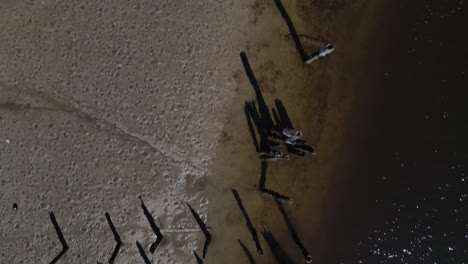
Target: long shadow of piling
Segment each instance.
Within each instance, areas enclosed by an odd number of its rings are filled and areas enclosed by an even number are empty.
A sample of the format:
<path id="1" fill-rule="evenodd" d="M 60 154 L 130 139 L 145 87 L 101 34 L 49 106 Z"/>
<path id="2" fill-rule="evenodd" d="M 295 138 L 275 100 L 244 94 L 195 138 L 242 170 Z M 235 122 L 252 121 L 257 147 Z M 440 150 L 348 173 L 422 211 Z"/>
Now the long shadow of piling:
<path id="1" fill-rule="evenodd" d="M 288 27 L 297 49 L 301 58 L 304 63 L 308 58 L 308 56 L 305 51 L 303 47 L 299 37 L 291 20 L 285 8 L 280 0 L 274 0 L 275 3 L 278 9 L 286 23 Z"/>
<path id="2" fill-rule="evenodd" d="M 252 235 L 257 251 L 259 255 L 263 255 L 263 250 L 262 248 L 258 237 L 257 232 L 252 223 L 243 204 L 239 194 L 238 193 L 235 189 L 231 189 L 231 190 L 238 205 L 243 215 L 246 222 L 246 224 L 249 230 Z"/>
<path id="3" fill-rule="evenodd" d="M 283 128 L 294 129 L 293 125 L 284 105 L 281 100 L 275 98 L 275 108 L 272 108 L 273 119 L 265 101 L 259 85 L 253 72 L 247 57 L 245 53 L 241 51 L 240 55 L 245 71 L 254 90 L 256 95 L 257 106 L 254 101 L 247 101 L 244 106 L 244 110 L 246 117 L 248 128 L 252 138 L 257 153 L 270 155 L 275 152 L 273 149 L 279 145 L 278 141 L 286 142 L 287 137 L 283 133 Z M 309 146 L 302 140 L 296 140 L 295 144 L 286 144 L 289 153 L 300 156 L 305 156 L 305 151 L 315 154 L 315 149 Z M 257 139 L 257 134 L 258 133 L 259 139 Z M 284 156 L 280 158 L 288 158 Z"/>
<path id="4" fill-rule="evenodd" d="M 277 201 L 292 203 L 293 203 L 293 199 L 289 197 L 283 195 L 279 193 L 272 190 L 266 188 L 266 180 L 267 162 L 262 160 L 261 165 L 261 172 L 259 184 L 258 189 L 259 192 L 273 198 Z"/>
<path id="5" fill-rule="evenodd" d="M 274 125 L 267 105 L 266 104 L 258 83 L 250 66 L 249 62 L 245 53 L 241 52 L 240 56 L 244 66 L 247 75 L 256 95 L 256 99 L 258 103 L 258 108 L 254 101 L 248 101 L 245 103 L 244 110 L 246 117 L 248 126 L 256 151 L 261 155 L 273 152 L 272 147 L 275 147 L 277 144 L 269 139 L 270 132 Z M 257 134 L 258 133 L 259 138 L 257 141 Z"/>
<path id="6" fill-rule="evenodd" d="M 289 121 L 290 125 L 290 120 L 284 108 L 285 107 L 280 108 L 277 114 L 275 110 L 273 113 L 277 124 L 275 125 L 271 116 L 270 111 L 264 100 L 262 92 L 253 72 L 247 57 L 245 53 L 241 51 L 240 55 L 246 74 L 256 94 L 256 100 L 258 103 L 258 108 L 254 101 L 247 101 L 244 107 L 248 128 L 252 138 L 254 147 L 262 160 L 262 172 L 258 190 L 263 194 L 270 196 L 281 201 L 292 202 L 292 199 L 277 192 L 270 190 L 265 187 L 266 171 L 266 165 L 265 161 L 270 159 L 272 160 L 276 159 L 275 153 L 280 153 L 272 149 L 281 144 L 269 138 L 274 138 L 283 141 L 287 138 L 282 134 L 282 120 Z M 287 158 L 287 155 L 280 154 L 283 158 Z M 257 134 L 258 133 L 259 139 L 257 139 Z"/>
<path id="7" fill-rule="evenodd" d="M 297 154 L 304 156 L 305 154 L 302 150 L 306 151 L 312 154 L 315 154 L 315 148 L 314 148 L 303 143 L 298 142 L 294 147 L 295 150 L 298 151 L 302 152 L 301 154 Z"/>
<path id="8" fill-rule="evenodd" d="M 265 129 L 267 131 L 269 131 L 273 126 L 273 122 L 267 105 L 266 104 L 261 91 L 260 87 L 256 78 L 251 68 L 250 64 L 246 55 L 245 52 L 241 52 L 240 55 L 244 68 L 251 84 L 254 89 L 256 95 L 256 99 L 258 103 L 259 107 L 259 111 L 261 119 L 262 125 Z"/>
<path id="9" fill-rule="evenodd" d="M 253 101 L 251 102 L 246 102 L 244 108 L 246 114 L 249 130 L 251 134 L 255 148 L 258 153 L 268 153 L 272 151 L 272 147 L 279 145 L 279 144 L 269 140 L 270 129 L 267 129 L 264 124 L 265 124 L 260 115 L 257 109 L 256 105 Z M 258 141 L 257 138 L 254 127 L 260 136 Z"/>
<path id="10" fill-rule="evenodd" d="M 268 162 L 262 161 L 261 164 L 261 174 L 259 184 L 259 190 L 261 191 L 266 189 L 265 187 L 266 181 L 267 163 Z"/>
<path id="11" fill-rule="evenodd" d="M 62 232 L 53 212 L 49 212 L 49 214 L 51 221 L 58 236 L 59 240 L 62 245 L 62 251 L 49 263 L 51 264 L 56 263 L 66 252 L 69 248 L 68 244 L 67 244 Z"/>
<path id="12" fill-rule="evenodd" d="M 295 263 L 292 259 L 281 246 L 271 232 L 265 228 L 262 232 L 262 234 L 273 256 L 279 264 L 293 264 Z"/>
<path id="13" fill-rule="evenodd" d="M 203 221 L 197 213 L 190 205 L 188 202 L 187 204 L 192 214 L 203 233 L 206 239 L 205 240 L 205 241 L 203 249 L 203 258 L 207 257 L 206 256 L 207 251 L 212 238 L 212 237 L 208 229 Z"/>
<path id="14" fill-rule="evenodd" d="M 247 101 L 244 106 L 244 110 L 246 117 L 248 128 L 252 138 L 255 149 L 260 154 L 271 154 L 274 152 L 273 148 L 281 144 L 276 141 L 270 139 L 275 139 L 281 141 L 286 141 L 286 137 L 283 133 L 283 129 L 286 128 L 293 129 L 292 123 L 286 110 L 281 100 L 275 98 L 275 104 L 276 108 L 272 108 L 273 120 L 270 111 L 265 101 L 259 85 L 253 72 L 247 57 L 245 53 L 241 51 L 240 55 L 246 74 L 255 92 L 256 96 L 257 106 L 254 101 Z M 288 151 L 293 154 L 301 156 L 306 154 L 291 145 L 287 145 Z M 298 141 L 298 145 L 302 149 L 313 153 L 316 151 L 311 147 L 307 146 L 304 141 Z M 257 134 L 258 133 L 259 139 L 257 139 Z M 287 158 L 286 156 L 281 158 Z"/>
<path id="15" fill-rule="evenodd" d="M 115 239 L 116 243 L 114 250 L 110 259 L 109 260 L 109 264 L 113 264 L 115 260 L 120 248 L 122 244 L 121 238 L 120 237 L 114 225 L 108 212 L 107 213 L 106 211 L 105 216 L 113 234 Z"/>
<path id="16" fill-rule="evenodd" d="M 274 101 L 276 109 L 277 114 L 278 114 L 277 118 L 278 118 L 276 121 L 278 129 L 281 131 L 285 128 L 293 128 L 292 122 L 290 118 L 284 105 L 281 100 L 277 99 L 274 100 Z"/>
<path id="17" fill-rule="evenodd" d="M 244 107 L 244 111 L 246 116 L 246 119 L 248 124 L 248 128 L 252 138 L 253 142 L 255 148 L 257 153 L 260 152 L 260 146 L 256 135 L 254 126 L 252 122 L 251 113 L 253 110 L 250 109 L 254 106 L 252 106 L 252 103 L 246 103 Z"/>
<path id="18" fill-rule="evenodd" d="M 312 261 L 312 257 L 304 246 L 297 233 L 285 209 L 281 203 L 277 202 L 276 203 L 281 214 L 287 226 L 289 232 L 296 245 L 298 246 L 307 263 L 311 263 Z"/>
<path id="19" fill-rule="evenodd" d="M 255 260 L 253 256 L 246 246 L 238 239 L 238 242 L 246 256 L 247 256 L 248 259 L 250 264 L 256 264 Z"/>
<path id="20" fill-rule="evenodd" d="M 203 264 L 203 258 L 202 260 L 194 249 L 193 252 L 197 262 L 197 264 Z"/>
<path id="21" fill-rule="evenodd" d="M 145 263 L 146 264 L 151 264 L 151 263 L 148 257 L 145 252 L 145 251 L 141 245 L 137 240 L 136 243 L 136 244 L 140 254 L 143 259 Z"/>
<path id="22" fill-rule="evenodd" d="M 163 236 L 158 226 L 157 226 L 153 217 L 147 208 L 142 199 L 140 195 L 139 198 L 141 202 L 141 206 L 146 217 L 153 231 L 157 237 L 155 241 L 150 245 L 150 253 L 153 254 L 161 242 L 163 238 Z"/>

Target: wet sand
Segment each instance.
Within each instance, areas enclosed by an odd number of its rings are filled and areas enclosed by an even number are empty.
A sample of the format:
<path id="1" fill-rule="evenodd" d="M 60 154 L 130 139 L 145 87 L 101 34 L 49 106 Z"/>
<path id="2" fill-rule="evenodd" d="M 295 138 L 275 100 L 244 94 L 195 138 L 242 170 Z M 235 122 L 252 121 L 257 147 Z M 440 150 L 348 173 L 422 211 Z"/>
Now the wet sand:
<path id="1" fill-rule="evenodd" d="M 282 100 L 294 127 L 303 131 L 305 140 L 317 149 L 317 156 L 293 157 L 287 161 L 268 162 L 266 181 L 267 188 L 293 198 L 295 203 L 283 205 L 306 249 L 313 255 L 315 263 L 325 263 L 332 249 L 337 204 L 341 202 L 354 169 L 354 163 L 361 153 L 363 140 L 366 136 L 366 121 L 370 118 L 377 103 L 372 87 L 378 77 L 372 76 L 379 63 L 380 48 L 375 48 L 374 43 L 382 44 L 389 39 L 378 35 L 380 26 L 388 22 L 385 14 L 391 10 L 391 5 L 366 1 L 358 1 L 352 4 L 341 1 L 323 5 L 291 1 L 283 1 L 284 5 L 298 33 L 332 42 L 337 50 L 330 56 L 308 65 L 303 64 L 294 44 L 287 36 L 290 32 L 272 0 L 256 2 L 255 16 L 250 18 L 252 23 L 249 42 L 245 51 L 261 88 L 267 105 L 272 109 L 275 97 Z M 256 192 L 260 176 L 261 164 L 255 151 L 243 109 L 244 102 L 256 99 L 244 71 L 237 73 L 240 88 L 231 105 L 231 111 L 225 124 L 208 188 L 210 203 L 208 219 L 213 229 L 213 243 L 206 263 L 247 263 L 248 259 L 237 240 L 242 241 L 258 263 L 273 263 L 273 258 L 261 233 L 265 227 L 271 232 L 290 259 L 299 263 L 306 262 L 291 237 L 284 220 L 273 199 Z M 265 255 L 259 256 L 230 188 L 234 188 L 239 192 L 250 218 L 258 233 Z M 303 40 L 305 50 L 309 52 L 315 51 L 314 43 Z"/>

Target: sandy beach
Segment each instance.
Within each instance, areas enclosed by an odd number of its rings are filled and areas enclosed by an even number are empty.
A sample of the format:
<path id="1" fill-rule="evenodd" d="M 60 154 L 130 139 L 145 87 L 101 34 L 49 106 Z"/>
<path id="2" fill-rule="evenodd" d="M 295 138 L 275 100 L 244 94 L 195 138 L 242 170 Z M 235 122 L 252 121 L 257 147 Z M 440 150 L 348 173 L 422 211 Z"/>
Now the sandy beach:
<path id="1" fill-rule="evenodd" d="M 231 73 L 237 54 L 229 51 L 242 49 L 244 41 L 242 34 L 247 25 L 238 17 L 250 10 L 246 4 L 233 1 L 209 1 L 185 2 L 155 1 L 38 2 L 8 1 L 0 4 L 0 159 L 1 263 L 48 263 L 58 255 L 62 247 L 48 212 L 53 212 L 69 248 L 58 263 L 107 263 L 113 252 L 116 242 L 104 214 L 108 212 L 123 242 L 115 263 L 139 263 L 143 261 L 135 244 L 139 241 L 152 263 L 189 263 L 194 261 L 193 252 L 202 241 L 197 225 L 186 205 L 190 203 L 205 220 L 208 202 L 202 193 L 227 111 L 225 107 L 235 94 L 236 84 Z M 156 238 L 141 207 L 138 195 L 143 200 L 165 237 L 153 255 L 147 251 Z"/>
<path id="2" fill-rule="evenodd" d="M 275 263 L 262 232 L 267 229 L 292 261 L 300 263 L 304 261 L 274 200 L 257 192 L 261 165 L 252 143 L 243 108 L 246 102 L 257 99 L 242 64 L 240 53 L 245 52 L 268 106 L 273 108 L 275 99 L 281 99 L 295 128 L 301 130 L 307 143 L 317 149 L 317 154 L 268 163 L 266 185 L 270 189 L 293 198 L 294 204 L 284 204 L 284 208 L 302 242 L 317 263 L 323 263 L 329 253 L 335 204 L 340 200 L 363 136 L 361 125 L 372 108 L 372 87 L 371 68 L 374 54 L 366 53 L 386 5 L 362 0 L 349 3 L 342 1 L 282 1 L 299 35 L 308 36 L 302 39 L 305 50 L 311 53 L 328 40 L 337 47 L 334 53 L 309 65 L 303 63 L 274 1 L 205 1 L 194 2 L 110 1 L 87 3 L 63 3 L 48 1 L 29 3 L 21 1 L 0 4 L 0 45 L 0 199 L 1 263 L 48 263 L 62 250 L 50 212 L 54 215 L 69 247 L 58 263 L 107 263 L 116 243 L 105 213 L 109 213 L 122 241 L 115 263 L 143 263 L 142 255 L 135 244 L 139 242 L 151 263 L 195 263 L 194 250 L 201 254 L 204 238 L 185 203 L 190 204 L 210 228 L 213 237 L 204 263 L 249 263 L 238 241 L 243 243 L 258 263 Z M 259 236 L 265 256 L 259 256 L 230 188 L 237 190 Z M 139 195 L 165 237 L 153 254 L 147 252 L 156 237 L 143 210 Z"/>

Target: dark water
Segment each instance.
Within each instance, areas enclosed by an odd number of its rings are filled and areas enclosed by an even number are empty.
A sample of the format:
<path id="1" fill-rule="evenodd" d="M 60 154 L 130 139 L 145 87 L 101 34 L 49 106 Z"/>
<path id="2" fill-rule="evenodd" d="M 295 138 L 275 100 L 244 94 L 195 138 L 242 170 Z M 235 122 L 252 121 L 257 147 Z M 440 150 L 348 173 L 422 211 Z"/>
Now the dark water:
<path id="1" fill-rule="evenodd" d="M 467 84 L 468 64 L 467 60 L 468 40 L 467 31 L 468 17 L 466 1 L 445 0 L 409 1 L 399 0 L 397 11 L 389 15 L 392 19 L 379 34 L 388 35 L 380 39 L 386 41 L 385 48 L 380 51 L 381 64 L 375 66 L 378 79 L 375 88 L 375 99 L 379 104 L 364 125 L 366 137 L 364 151 L 352 173 L 353 182 L 340 205 L 338 219 L 334 226 L 334 235 L 323 263 L 468 263 L 468 99 Z"/>

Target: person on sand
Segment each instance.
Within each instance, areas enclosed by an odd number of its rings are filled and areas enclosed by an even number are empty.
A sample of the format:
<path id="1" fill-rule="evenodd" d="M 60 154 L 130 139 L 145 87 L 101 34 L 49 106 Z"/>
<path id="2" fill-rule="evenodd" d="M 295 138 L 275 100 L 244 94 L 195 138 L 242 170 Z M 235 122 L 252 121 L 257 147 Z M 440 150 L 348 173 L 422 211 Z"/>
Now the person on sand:
<path id="1" fill-rule="evenodd" d="M 334 47 L 332 44 L 328 43 L 318 51 L 315 55 L 311 55 L 305 62 L 307 64 L 309 64 L 321 57 L 322 57 L 326 56 L 334 51 Z"/>

